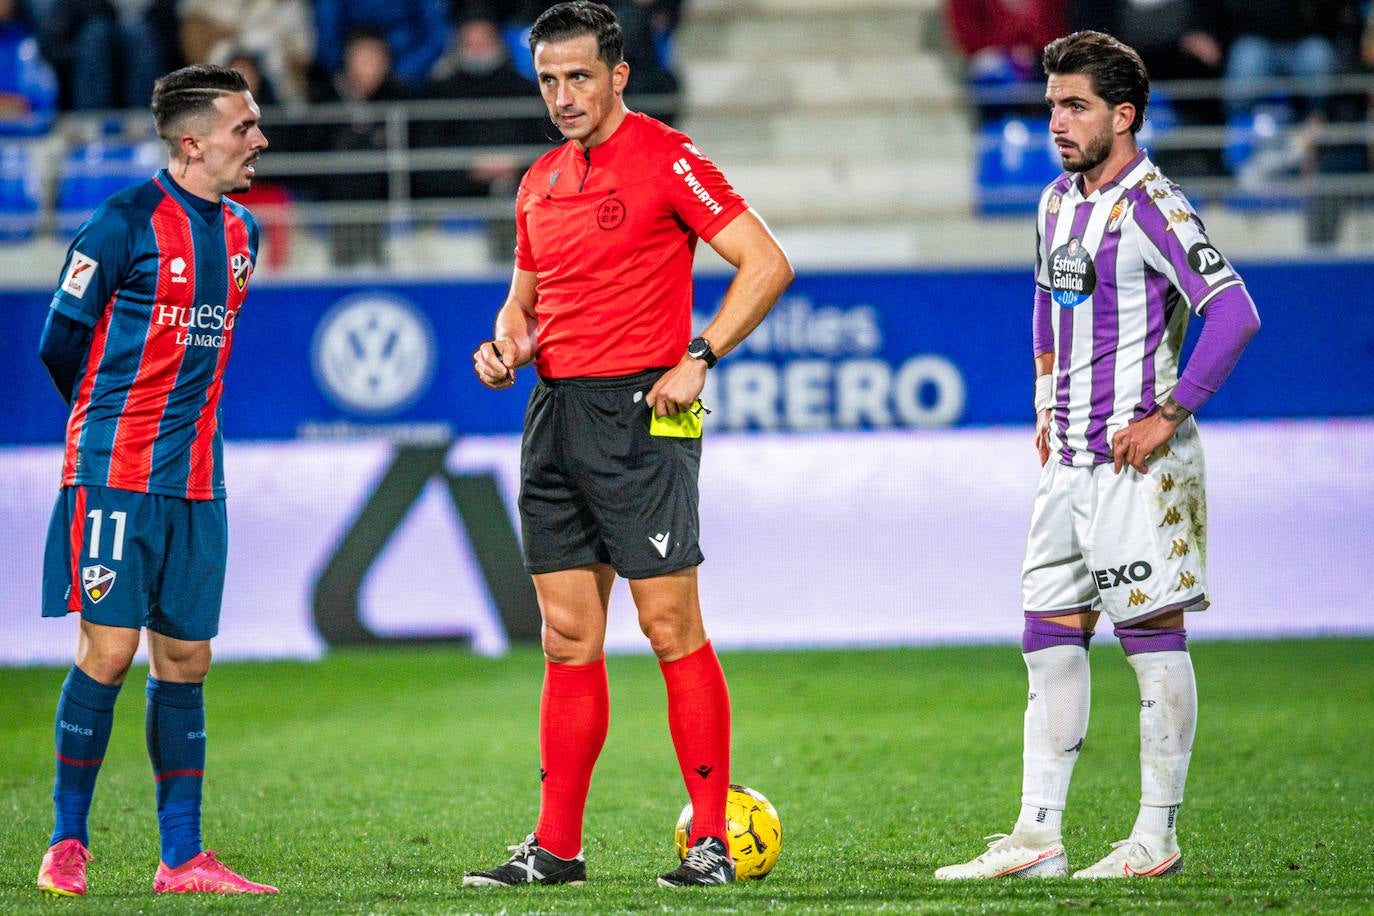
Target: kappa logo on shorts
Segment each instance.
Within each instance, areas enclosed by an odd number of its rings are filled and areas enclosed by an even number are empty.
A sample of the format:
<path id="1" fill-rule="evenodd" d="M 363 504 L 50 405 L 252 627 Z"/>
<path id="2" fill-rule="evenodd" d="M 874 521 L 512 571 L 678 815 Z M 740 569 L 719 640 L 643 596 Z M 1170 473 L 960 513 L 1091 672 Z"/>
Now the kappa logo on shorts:
<path id="1" fill-rule="evenodd" d="M 102 565 L 82 567 L 82 580 L 83 590 L 93 603 L 99 603 L 112 589 L 116 576 L 116 572 Z"/>

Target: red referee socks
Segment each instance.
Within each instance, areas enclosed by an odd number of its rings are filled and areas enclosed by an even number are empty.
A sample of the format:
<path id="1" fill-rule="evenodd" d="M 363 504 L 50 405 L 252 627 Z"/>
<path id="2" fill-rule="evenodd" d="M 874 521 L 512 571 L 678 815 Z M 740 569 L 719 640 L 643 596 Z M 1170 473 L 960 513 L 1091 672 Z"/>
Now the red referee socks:
<path id="1" fill-rule="evenodd" d="M 660 663 L 667 689 L 669 728 L 693 809 L 693 822 L 689 845 L 706 836 L 726 838 L 725 810 L 729 783 L 731 712 L 727 683 L 716 654 L 709 639 L 702 647 L 674 662 Z"/>
<path id="2" fill-rule="evenodd" d="M 604 657 L 590 664 L 574 665 L 547 662 L 540 704 L 541 806 L 535 833 L 540 846 L 559 858 L 570 859 L 581 853 L 583 817 L 593 769 L 606 738 L 609 719 L 609 690 Z"/>

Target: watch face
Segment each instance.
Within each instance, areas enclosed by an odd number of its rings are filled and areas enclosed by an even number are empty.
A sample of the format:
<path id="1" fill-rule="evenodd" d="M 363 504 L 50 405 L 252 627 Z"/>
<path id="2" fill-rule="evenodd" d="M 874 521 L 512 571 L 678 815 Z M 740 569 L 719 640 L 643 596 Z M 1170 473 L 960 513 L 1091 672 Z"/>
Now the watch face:
<path id="1" fill-rule="evenodd" d="M 689 357 L 703 361 L 708 369 L 714 366 L 717 360 L 711 349 L 709 341 L 701 337 L 696 337 L 689 342 L 686 352 Z"/>

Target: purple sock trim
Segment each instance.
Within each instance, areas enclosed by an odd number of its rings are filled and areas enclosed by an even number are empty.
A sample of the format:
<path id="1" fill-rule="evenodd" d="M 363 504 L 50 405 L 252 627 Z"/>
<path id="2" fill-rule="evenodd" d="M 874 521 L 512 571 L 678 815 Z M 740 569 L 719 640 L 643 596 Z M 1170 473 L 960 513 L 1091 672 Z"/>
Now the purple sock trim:
<path id="1" fill-rule="evenodd" d="M 1022 643 L 1022 653 L 1028 653 L 1058 645 L 1077 645 L 1087 651 L 1093 632 L 1066 626 L 1026 615 Z"/>
<path id="2" fill-rule="evenodd" d="M 1124 652 L 1127 656 L 1148 652 L 1171 651 L 1186 651 L 1186 628 L 1164 628 L 1144 626 L 1118 626 L 1113 630 L 1120 640 Z"/>

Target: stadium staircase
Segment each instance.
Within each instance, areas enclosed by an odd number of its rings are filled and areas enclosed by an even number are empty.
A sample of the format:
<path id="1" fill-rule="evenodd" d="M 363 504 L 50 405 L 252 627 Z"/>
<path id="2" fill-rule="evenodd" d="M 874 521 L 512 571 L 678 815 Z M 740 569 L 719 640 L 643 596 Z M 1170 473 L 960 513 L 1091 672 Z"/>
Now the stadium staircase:
<path id="1" fill-rule="evenodd" d="M 675 43 L 686 89 L 688 114 L 681 125 L 767 220 L 796 260 L 814 266 L 846 267 L 939 262 L 987 263 L 1030 251 L 1023 220 L 992 226 L 973 218 L 973 169 L 977 147 L 957 59 L 948 49 L 938 0 L 691 0 Z"/>

